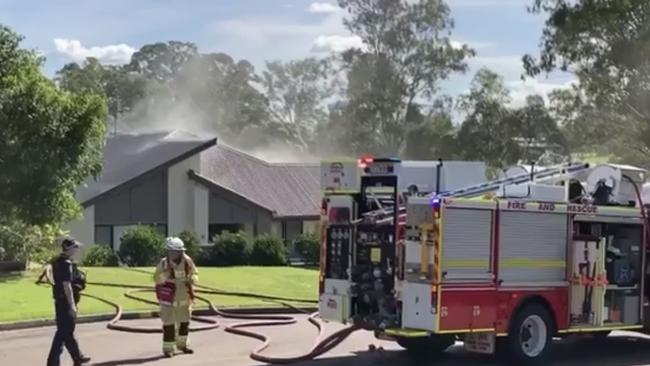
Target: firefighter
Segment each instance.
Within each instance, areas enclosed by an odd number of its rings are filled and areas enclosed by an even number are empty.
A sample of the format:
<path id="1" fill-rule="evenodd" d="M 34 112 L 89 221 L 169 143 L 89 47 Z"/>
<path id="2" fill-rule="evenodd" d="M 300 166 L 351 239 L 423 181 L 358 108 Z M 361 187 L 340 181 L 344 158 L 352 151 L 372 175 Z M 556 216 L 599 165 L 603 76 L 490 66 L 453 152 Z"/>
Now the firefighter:
<path id="1" fill-rule="evenodd" d="M 166 246 L 167 254 L 157 266 L 155 274 L 156 292 L 160 306 L 160 315 L 163 325 L 163 355 L 169 358 L 174 356 L 175 348 L 186 354 L 191 354 L 195 352 L 189 347 L 188 339 L 189 327 L 191 313 L 191 305 L 193 301 L 193 285 L 198 279 L 198 273 L 192 259 L 185 252 L 185 246 L 182 240 L 176 237 L 166 238 Z"/>
<path id="2" fill-rule="evenodd" d="M 85 275 L 79 271 L 75 262 L 80 254 L 80 243 L 72 239 L 65 239 L 62 243 L 62 252 L 52 264 L 53 295 L 55 306 L 56 330 L 47 361 L 47 366 L 59 366 L 64 344 L 72 359 L 75 366 L 79 366 L 89 362 L 91 359 L 82 354 L 74 335 L 75 327 L 75 320 L 77 316 L 77 305 L 80 299 L 80 293 L 85 287 Z"/>

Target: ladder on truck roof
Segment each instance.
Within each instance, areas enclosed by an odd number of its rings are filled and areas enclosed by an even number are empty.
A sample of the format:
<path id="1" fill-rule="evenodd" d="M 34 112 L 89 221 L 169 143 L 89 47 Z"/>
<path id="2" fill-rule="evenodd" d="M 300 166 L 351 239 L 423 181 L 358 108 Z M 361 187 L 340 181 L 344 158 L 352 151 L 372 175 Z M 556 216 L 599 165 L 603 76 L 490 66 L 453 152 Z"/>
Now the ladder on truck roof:
<path id="1" fill-rule="evenodd" d="M 514 176 L 486 182 L 446 192 L 436 193 L 429 195 L 433 198 L 442 198 L 474 196 L 497 190 L 501 187 L 526 183 L 532 181 L 542 181 L 553 177 L 565 175 L 572 175 L 586 170 L 590 167 L 588 163 L 566 163 L 547 168 L 538 172 L 524 173 Z"/>

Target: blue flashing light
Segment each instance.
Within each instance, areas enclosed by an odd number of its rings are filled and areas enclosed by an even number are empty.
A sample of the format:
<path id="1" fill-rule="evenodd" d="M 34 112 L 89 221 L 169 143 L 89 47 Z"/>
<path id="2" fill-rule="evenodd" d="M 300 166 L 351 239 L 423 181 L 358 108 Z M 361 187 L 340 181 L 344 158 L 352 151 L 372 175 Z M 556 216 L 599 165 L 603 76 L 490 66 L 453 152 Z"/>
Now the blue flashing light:
<path id="1" fill-rule="evenodd" d="M 442 200 L 437 194 L 433 196 L 432 196 L 430 200 L 431 206 L 435 209 L 440 209 L 440 208 Z"/>

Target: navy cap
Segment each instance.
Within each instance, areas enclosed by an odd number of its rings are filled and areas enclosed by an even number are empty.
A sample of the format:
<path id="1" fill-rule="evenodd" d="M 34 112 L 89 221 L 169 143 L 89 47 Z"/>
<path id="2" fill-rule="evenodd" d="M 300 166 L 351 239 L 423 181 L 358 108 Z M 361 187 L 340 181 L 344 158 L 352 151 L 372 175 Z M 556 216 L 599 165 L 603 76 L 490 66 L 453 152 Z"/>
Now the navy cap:
<path id="1" fill-rule="evenodd" d="M 73 248 L 77 248 L 81 247 L 81 243 L 73 239 L 64 239 L 62 242 L 62 250 L 66 251 L 71 249 Z"/>

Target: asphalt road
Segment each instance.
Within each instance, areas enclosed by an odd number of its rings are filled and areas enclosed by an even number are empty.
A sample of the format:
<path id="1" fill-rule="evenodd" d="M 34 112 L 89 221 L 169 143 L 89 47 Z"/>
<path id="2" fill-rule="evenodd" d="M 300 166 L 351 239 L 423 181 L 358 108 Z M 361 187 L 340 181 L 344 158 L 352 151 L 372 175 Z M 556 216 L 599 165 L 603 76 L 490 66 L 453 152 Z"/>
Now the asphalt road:
<path id="1" fill-rule="evenodd" d="M 160 357 L 161 340 L 159 335 L 146 335 L 114 332 L 106 330 L 103 323 L 79 325 L 77 334 L 83 351 L 94 359 L 92 365 L 101 366 L 134 365 L 224 365 L 243 366 L 258 364 L 247 357 L 248 353 L 260 343 L 254 340 L 225 333 L 221 329 L 192 334 L 192 344 L 197 353 L 193 355 L 179 355 L 170 360 Z M 369 333 L 357 332 L 337 348 L 317 360 L 298 364 L 302 366 L 335 366 L 352 365 L 356 366 L 435 365 L 448 366 L 497 365 L 492 357 L 467 354 L 460 343 L 450 348 L 441 359 L 424 361 L 411 359 L 400 347 L 389 342 L 376 341 Z M 627 366 L 650 365 L 650 338 L 636 333 L 614 333 L 605 341 L 558 342 L 554 365 L 571 366 L 586 365 Z M 0 332 L 0 365 L 33 366 L 44 365 L 54 329 L 50 327 L 26 330 Z M 259 329 L 272 338 L 273 343 L 266 353 L 275 356 L 291 356 L 307 351 L 316 335 L 315 329 L 302 317 L 298 325 Z M 129 323 L 147 325 L 158 324 L 156 320 L 140 320 Z M 72 364 L 64 351 L 63 365 Z M 384 350 L 368 351 L 371 344 Z M 337 330 L 336 326 L 328 326 L 327 331 Z"/>

